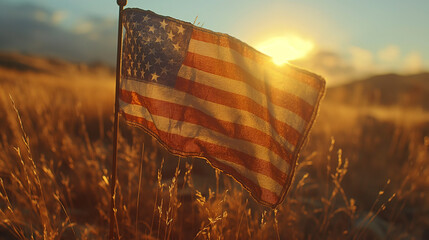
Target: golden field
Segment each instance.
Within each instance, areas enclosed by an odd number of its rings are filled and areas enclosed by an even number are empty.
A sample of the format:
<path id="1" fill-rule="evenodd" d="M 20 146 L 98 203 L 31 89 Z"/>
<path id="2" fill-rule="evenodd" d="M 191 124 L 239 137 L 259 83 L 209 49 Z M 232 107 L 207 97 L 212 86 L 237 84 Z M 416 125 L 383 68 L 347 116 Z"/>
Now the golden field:
<path id="1" fill-rule="evenodd" d="M 120 122 L 118 161 L 117 207 L 115 233 L 119 239 L 429 239 L 429 73 L 412 76 L 385 75 L 346 85 L 327 89 L 326 99 L 322 102 L 319 116 L 300 157 L 292 187 L 284 202 L 275 211 L 257 204 L 241 186 L 225 175 L 216 171 L 201 159 L 185 159 L 171 155 L 141 130 Z M 114 100 L 114 71 L 100 64 L 86 65 L 39 57 L 2 53 L 0 60 L 0 239 L 106 239 L 108 235 L 110 194 L 109 182 L 112 154 L 112 135 Z"/>

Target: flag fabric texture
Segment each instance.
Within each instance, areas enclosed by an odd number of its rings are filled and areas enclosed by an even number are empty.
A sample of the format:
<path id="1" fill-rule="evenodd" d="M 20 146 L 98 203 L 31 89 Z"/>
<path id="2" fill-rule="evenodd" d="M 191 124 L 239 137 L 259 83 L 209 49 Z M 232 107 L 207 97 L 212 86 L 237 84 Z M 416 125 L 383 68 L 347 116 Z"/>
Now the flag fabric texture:
<path id="1" fill-rule="evenodd" d="M 321 77 L 287 64 L 282 66 L 275 65 L 270 58 L 229 35 L 213 32 L 173 18 L 158 15 L 152 12 L 138 9 L 125 9 L 123 13 L 124 31 L 121 80 L 119 102 L 121 114 L 129 123 L 139 126 L 154 137 L 166 148 L 174 154 L 204 158 L 214 167 L 231 176 L 247 189 L 256 200 L 265 205 L 275 207 L 282 201 L 290 186 L 299 152 L 317 115 L 318 107 L 325 90 L 325 82 Z"/>

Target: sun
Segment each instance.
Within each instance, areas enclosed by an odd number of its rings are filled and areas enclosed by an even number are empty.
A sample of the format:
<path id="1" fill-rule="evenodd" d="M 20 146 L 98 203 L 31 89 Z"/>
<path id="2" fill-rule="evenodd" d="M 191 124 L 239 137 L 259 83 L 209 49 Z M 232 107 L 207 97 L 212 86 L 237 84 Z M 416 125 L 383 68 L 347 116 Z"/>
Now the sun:
<path id="1" fill-rule="evenodd" d="M 274 64 L 281 65 L 288 62 L 288 61 L 301 58 L 307 55 L 314 47 L 314 45 L 312 41 L 305 39 L 293 34 L 275 37 L 274 37 L 256 45 L 256 49 L 272 57 Z"/>

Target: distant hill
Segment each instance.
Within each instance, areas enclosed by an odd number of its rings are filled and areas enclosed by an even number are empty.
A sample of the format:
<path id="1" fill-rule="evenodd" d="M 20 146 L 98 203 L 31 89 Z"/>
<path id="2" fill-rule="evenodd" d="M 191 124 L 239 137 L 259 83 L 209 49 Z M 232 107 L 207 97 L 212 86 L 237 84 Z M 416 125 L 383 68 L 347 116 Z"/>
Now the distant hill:
<path id="1" fill-rule="evenodd" d="M 373 105 L 389 106 L 420 107 L 429 111 L 429 73 L 419 73 L 421 74 L 405 75 L 390 74 L 374 76 L 360 81 L 356 81 L 343 85 L 332 87 L 327 90 L 325 101 L 335 102 L 358 106 Z"/>
<path id="2" fill-rule="evenodd" d="M 114 68 L 107 65 L 103 63 L 96 62 L 88 64 L 86 63 L 75 63 L 60 59 L 54 58 L 44 57 L 13 52 L 0 52 L 0 69 L 14 70 L 19 72 L 38 73 L 54 75 L 63 75 L 79 73 L 94 73 L 101 72 L 109 74 L 114 74 Z"/>

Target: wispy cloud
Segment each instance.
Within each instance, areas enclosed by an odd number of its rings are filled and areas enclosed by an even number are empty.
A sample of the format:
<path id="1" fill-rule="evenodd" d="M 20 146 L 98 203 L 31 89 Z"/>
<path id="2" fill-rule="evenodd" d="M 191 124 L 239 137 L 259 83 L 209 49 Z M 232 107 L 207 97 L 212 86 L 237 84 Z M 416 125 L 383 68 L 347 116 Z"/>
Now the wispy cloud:
<path id="1" fill-rule="evenodd" d="M 63 22 L 64 20 L 68 18 L 69 14 L 68 12 L 64 11 L 55 11 L 54 13 L 53 11 L 51 18 L 51 22 L 54 24 L 59 24 Z"/>
<path id="2" fill-rule="evenodd" d="M 415 73 L 419 72 L 423 70 L 423 60 L 421 56 L 418 52 L 411 52 L 404 58 L 404 62 L 403 67 L 404 65 L 404 71 L 407 73 Z"/>
<path id="3" fill-rule="evenodd" d="M 390 44 L 385 47 L 379 50 L 377 54 L 379 59 L 380 60 L 384 62 L 393 62 L 397 61 L 400 56 L 400 49 L 398 46 L 391 44 Z"/>
<path id="4" fill-rule="evenodd" d="M 356 46 L 352 46 L 349 50 L 351 57 L 351 63 L 356 70 L 361 73 L 364 74 L 375 71 L 374 60 L 373 53 L 370 51 Z"/>
<path id="5" fill-rule="evenodd" d="M 373 75 L 389 73 L 406 74 L 412 74 L 421 72 L 426 70 L 422 56 L 419 52 L 414 51 L 402 54 L 403 51 L 397 46 L 393 44 L 386 44 L 386 46 L 374 51 L 355 46 L 350 47 L 348 53 L 342 54 L 333 51 L 319 50 L 310 55 L 305 58 L 291 62 L 326 77 L 328 85 L 335 85 L 347 82 L 353 80 L 358 80 Z"/>

